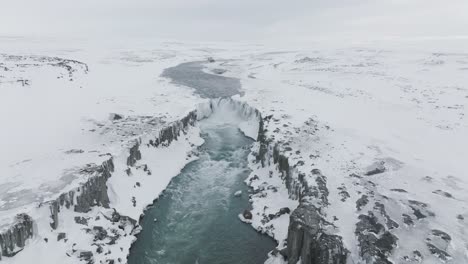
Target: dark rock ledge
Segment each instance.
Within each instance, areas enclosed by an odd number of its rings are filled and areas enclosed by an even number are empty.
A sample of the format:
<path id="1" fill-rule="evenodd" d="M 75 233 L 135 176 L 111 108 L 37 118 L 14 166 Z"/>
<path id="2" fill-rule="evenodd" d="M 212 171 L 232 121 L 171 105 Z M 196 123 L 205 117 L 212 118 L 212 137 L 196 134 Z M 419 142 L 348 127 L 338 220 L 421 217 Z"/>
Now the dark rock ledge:
<path id="1" fill-rule="evenodd" d="M 341 237 L 333 234 L 329 234 L 325 231 L 327 225 L 330 225 L 321 214 L 321 209 L 325 208 L 328 204 L 328 195 L 327 180 L 320 170 L 316 169 L 312 170 L 309 175 L 299 174 L 290 163 L 288 157 L 282 154 L 281 145 L 266 137 L 265 123 L 269 121 L 270 117 L 260 118 L 260 122 L 258 138 L 259 149 L 255 159 L 264 167 L 271 166 L 275 166 L 281 174 L 289 194 L 290 198 L 300 200 L 300 205 L 290 214 L 290 221 L 288 230 L 287 247 L 280 250 L 281 254 L 287 260 L 289 264 L 295 264 L 301 259 L 301 264 L 346 264 L 349 251 L 345 248 Z M 312 186 L 305 180 L 307 175 L 314 179 L 316 184 Z"/>
<path id="2" fill-rule="evenodd" d="M 2 258 L 2 256 L 10 257 L 15 255 L 25 246 L 26 240 L 33 236 L 33 228 L 34 224 L 32 219 L 29 215 L 25 214 L 18 214 L 15 218 L 15 222 L 6 230 L 0 233 L 0 261 Z"/>
<path id="3" fill-rule="evenodd" d="M 89 179 L 79 187 L 67 192 L 63 193 L 56 199 L 40 204 L 39 207 L 48 205 L 50 210 L 51 228 L 55 230 L 59 227 L 60 212 L 65 209 L 72 209 L 76 212 L 85 213 L 89 212 L 94 206 L 100 206 L 106 208 L 110 208 L 110 203 L 107 189 L 107 180 L 111 177 L 114 170 L 114 164 L 112 156 L 100 165 L 92 164 L 87 165 L 80 171 L 84 174 L 90 175 Z M 0 261 L 2 256 L 11 257 L 15 255 L 23 249 L 26 244 L 27 239 L 32 238 L 34 234 L 33 229 L 34 223 L 32 218 L 25 214 L 20 214 L 16 216 L 14 224 L 0 234 Z M 165 147 L 169 145 L 190 127 L 195 125 L 197 118 L 196 111 L 192 111 L 186 116 L 180 120 L 172 123 L 168 126 L 163 128 L 155 138 L 147 143 L 147 146 L 158 147 Z M 142 158 L 139 148 L 142 143 L 141 140 L 137 140 L 129 149 L 129 155 L 127 158 L 127 166 L 133 167 Z M 126 216 L 122 216 L 117 212 L 114 214 L 119 216 L 118 222 L 127 222 L 135 228 L 138 226 L 137 221 Z M 86 224 L 87 220 L 85 218 L 77 220 L 77 224 Z M 92 254 L 89 256 L 84 256 L 92 263 Z"/>

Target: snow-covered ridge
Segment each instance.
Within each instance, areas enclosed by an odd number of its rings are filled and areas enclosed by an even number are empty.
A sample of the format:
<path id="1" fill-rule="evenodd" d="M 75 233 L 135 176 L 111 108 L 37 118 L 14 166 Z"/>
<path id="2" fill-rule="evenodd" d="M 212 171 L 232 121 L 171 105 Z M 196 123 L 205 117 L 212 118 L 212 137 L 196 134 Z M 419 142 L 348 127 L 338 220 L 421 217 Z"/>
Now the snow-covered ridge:
<path id="1" fill-rule="evenodd" d="M 24 247 L 27 239 L 31 238 L 33 235 L 33 222 L 31 218 L 26 214 L 20 214 L 16 216 L 14 224 L 12 225 L 6 230 L 0 234 L 0 260 L 2 259 L 2 255 L 7 256 L 14 256 L 17 252 L 17 250 Z"/>
<path id="2" fill-rule="evenodd" d="M 288 166 L 299 173 L 290 173 L 292 186 L 303 192 L 317 188 L 325 183 L 327 191 L 326 199 L 308 198 L 308 202 L 320 210 L 320 217 L 325 220 L 321 226 L 326 234 L 341 236 L 344 247 L 348 250 L 347 261 L 352 263 L 464 263 L 468 261 L 466 233 L 466 172 L 461 165 L 466 159 L 466 91 L 467 78 L 461 69 L 466 60 L 466 53 L 443 53 L 441 49 L 413 50 L 407 47 L 390 47 L 386 50 L 378 49 L 358 49 L 328 50 L 321 47 L 316 50 L 250 54 L 223 67 L 226 75 L 240 78 L 245 95 L 239 98 L 262 112 L 266 137 L 272 145 L 279 144 L 279 150 L 287 159 Z M 288 214 L 278 215 L 296 207 L 299 201 L 290 199 L 290 190 L 286 189 L 285 179 L 274 162 L 263 168 L 252 156 L 251 185 L 256 193 L 253 197 L 253 225 L 261 228 L 279 241 L 281 253 L 288 257 L 287 239 L 289 219 Z M 294 260 L 277 257 L 278 263 L 290 262 L 295 264 Z M 210 64 L 214 69 L 221 65 Z"/>
<path id="3" fill-rule="evenodd" d="M 194 110 L 181 119 L 166 125 L 155 134 L 151 133 L 136 138 L 128 145 L 128 150 L 120 155 L 110 155 L 99 165 L 89 164 L 79 171 L 88 178 L 77 187 L 60 194 L 53 200 L 41 203 L 39 207 L 16 217 L 29 219 L 26 225 L 24 221 L 15 221 L 13 225 L 2 229 L 2 256 L 15 256 L 2 259 L 7 263 L 22 263 L 37 258 L 44 262 L 74 263 L 81 261 L 100 263 L 112 263 L 125 261 L 132 244 L 140 230 L 137 219 L 142 217 L 147 206 L 151 205 L 173 177 L 189 162 L 197 158 L 194 148 L 202 143 L 196 122 L 207 117 L 222 118 L 234 118 L 239 121 L 239 127 L 246 135 L 256 139 L 259 129 L 260 113 L 244 103 L 227 98 L 220 98 L 201 104 Z M 53 251 L 45 255 L 35 256 L 36 253 L 52 247 Z"/>
<path id="4" fill-rule="evenodd" d="M 16 55 L 0 53 L 0 70 L 2 70 L 2 74 L 0 76 L 0 84 L 18 84 L 22 86 L 27 86 L 32 85 L 34 74 L 31 73 L 31 69 L 49 68 L 54 69 L 57 79 L 65 79 L 72 82 L 78 75 L 88 73 L 89 69 L 87 64 L 76 60 L 57 57 L 30 55 Z M 23 74 L 18 75 L 19 71 Z"/>
<path id="5" fill-rule="evenodd" d="M 194 157 L 188 154 L 194 145 L 201 144 L 198 135 L 198 129 L 195 129 L 196 113 L 192 111 L 180 120 L 171 123 L 161 129 L 157 135 L 147 135 L 136 139 L 127 152 L 115 157 L 111 156 L 100 165 L 90 164 L 80 170 L 82 174 L 87 175 L 88 179 L 77 187 L 59 195 L 56 199 L 42 203 L 36 208 L 26 214 L 19 214 L 11 226 L 2 228 L 0 236 L 1 256 L 17 256 L 3 260 L 13 263 L 22 263 L 33 258 L 32 254 L 44 246 L 57 246 L 56 250 L 40 258 L 45 264 L 46 260 L 56 263 L 74 263 L 80 260 L 98 263 L 112 263 L 126 258 L 131 244 L 138 229 L 137 220 L 142 211 L 164 188 L 172 176 Z M 142 163 L 142 153 L 150 153 L 163 152 L 159 155 L 166 156 L 173 161 L 166 168 Z M 124 177 L 135 183 L 128 186 L 118 184 Z M 145 175 L 147 179 L 152 174 L 152 170 L 155 175 L 148 181 L 134 179 Z M 122 193 L 135 195 L 127 201 L 123 201 L 126 197 Z M 170 157 L 170 153 L 180 156 L 179 159 Z M 158 175 L 158 169 L 169 170 Z M 138 186 L 140 190 L 146 188 L 145 192 L 133 190 Z M 151 181 L 159 186 L 151 186 Z M 129 208 L 127 204 L 134 205 Z M 139 192 L 143 193 L 138 197 Z"/>
<path id="6" fill-rule="evenodd" d="M 272 117 L 268 116 L 260 122 L 259 139 L 253 150 L 250 162 L 253 171 L 246 181 L 253 189 L 251 196 L 254 217 L 253 226 L 259 231 L 267 234 L 278 240 L 278 249 L 273 252 L 268 261 L 282 263 L 286 261 L 293 264 L 300 262 L 309 264 L 314 263 L 346 263 L 348 252 L 343 243 L 341 236 L 326 231 L 327 225 L 331 225 L 322 214 L 325 207 L 329 206 L 328 197 L 327 179 L 317 168 L 306 174 L 297 169 L 294 161 L 290 161 L 288 152 L 296 152 L 283 142 L 276 142 L 273 138 L 268 136 L 266 127 Z M 315 182 L 308 182 L 307 178 L 314 178 Z"/>
<path id="7" fill-rule="evenodd" d="M 294 264 L 302 258 L 302 263 L 346 263 L 348 252 L 343 243 L 341 236 L 326 232 L 324 227 L 330 224 L 322 214 L 321 210 L 328 205 L 328 192 L 326 178 L 319 170 L 314 170 L 307 175 L 292 166 L 286 153 L 293 150 L 283 142 L 278 142 L 266 131 L 272 116 L 262 117 L 260 111 L 250 106 L 246 103 L 228 98 L 214 99 L 208 104 L 203 104 L 198 107 L 199 119 L 212 115 L 221 114 L 219 118 L 226 118 L 226 113 L 235 113 L 240 117 L 239 128 L 247 135 L 257 140 L 252 149 L 252 154 L 250 158 L 250 165 L 252 172 L 246 182 L 252 189 L 250 196 L 253 217 L 252 221 L 247 221 L 258 231 L 266 234 L 277 240 L 279 251 L 274 251 L 271 260 L 287 257 L 290 262 Z M 313 183 L 309 183 L 306 178 L 316 178 Z"/>
<path id="8" fill-rule="evenodd" d="M 222 67 L 228 70 L 224 75 L 241 78 L 245 96 L 240 98 L 263 112 L 262 126 L 269 147 L 261 149 L 271 159 L 263 165 L 253 156 L 251 162 L 253 172 L 248 183 L 254 188 L 253 205 L 254 227 L 274 236 L 283 250 L 286 245 L 290 215 L 286 212 L 297 207 L 303 192 L 310 191 L 318 194 L 307 199 L 320 213 L 327 234 L 341 236 L 345 246 L 349 251 L 348 258 L 351 263 L 371 263 L 379 261 L 390 261 L 394 263 L 467 263 L 466 244 L 467 217 L 466 208 L 466 174 L 463 166 L 466 155 L 466 74 L 466 54 L 453 54 L 356 49 L 327 51 L 320 48 L 314 51 L 262 54 L 256 55 L 250 51 L 238 61 Z M 137 220 L 146 203 L 150 204 L 158 194 L 152 193 L 165 188 L 158 181 L 167 182 L 177 171 L 164 173 L 164 179 L 146 177 L 148 171 L 143 164 L 147 165 L 151 174 L 155 174 L 155 168 L 167 168 L 163 162 L 154 163 L 152 148 L 146 146 L 146 137 L 142 137 L 138 148 L 142 156 L 129 171 L 131 175 L 114 176 L 127 170 L 128 151 L 123 155 L 114 155 L 115 172 L 109 185 L 109 199 L 112 207 Z M 169 98 L 166 105 L 157 104 L 159 109 L 172 110 L 173 101 L 184 100 L 182 92 Z M 101 226 L 105 224 L 90 214 L 89 226 Z M 184 153 L 191 149 L 189 142 L 173 153 Z M 47 221 L 45 226 L 50 229 L 49 207 L 44 207 Z M 157 190 L 142 191 L 158 180 Z M 173 168 L 178 168 L 188 161 L 181 154 L 182 159 Z M 184 137 L 170 145 L 190 141 Z M 292 169 L 287 178 L 287 172 L 277 167 Z M 310 208 L 302 207 L 302 212 L 315 211 Z M 27 248 L 15 257 L 25 256 Z M 96 158 L 92 161 L 101 164 L 102 160 Z M 288 256 L 288 248 L 280 252 Z M 277 155 L 275 164 L 274 151 L 286 158 Z M 144 200 L 139 193 L 146 193 Z M 196 141 L 196 130 L 192 139 Z M 230 50 L 228 57 L 234 56 Z"/>

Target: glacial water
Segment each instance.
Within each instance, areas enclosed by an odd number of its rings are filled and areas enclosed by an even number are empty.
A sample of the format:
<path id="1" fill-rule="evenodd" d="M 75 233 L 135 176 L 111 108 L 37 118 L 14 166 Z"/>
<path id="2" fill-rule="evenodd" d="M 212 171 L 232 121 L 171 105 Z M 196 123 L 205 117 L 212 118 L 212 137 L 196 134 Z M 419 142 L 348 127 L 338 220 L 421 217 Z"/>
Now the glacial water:
<path id="1" fill-rule="evenodd" d="M 128 260 L 129 264 L 249 264 L 256 264 L 263 263 L 266 259 L 267 253 L 275 247 L 276 243 L 269 237 L 259 234 L 249 225 L 241 222 L 238 218 L 238 214 L 249 207 L 247 188 L 244 182 L 249 173 L 247 165 L 247 158 L 252 140 L 244 136 L 233 122 L 226 122 L 222 116 L 217 118 L 210 118 L 200 122 L 205 142 L 200 148 L 200 158 L 188 164 L 178 176 L 174 178 L 166 190 L 155 203 L 152 207 L 147 210 L 141 224 L 143 229 L 137 240 L 133 246 Z M 234 193 L 239 190 L 243 191 L 241 197 L 235 197 Z"/>
<path id="2" fill-rule="evenodd" d="M 162 76 L 170 79 L 177 84 L 193 88 L 195 93 L 205 98 L 212 98 L 229 97 L 241 93 L 241 83 L 239 79 L 215 74 L 207 73 L 203 71 L 203 62 L 191 62 L 183 63 L 173 67 L 165 69 L 162 74 Z"/>

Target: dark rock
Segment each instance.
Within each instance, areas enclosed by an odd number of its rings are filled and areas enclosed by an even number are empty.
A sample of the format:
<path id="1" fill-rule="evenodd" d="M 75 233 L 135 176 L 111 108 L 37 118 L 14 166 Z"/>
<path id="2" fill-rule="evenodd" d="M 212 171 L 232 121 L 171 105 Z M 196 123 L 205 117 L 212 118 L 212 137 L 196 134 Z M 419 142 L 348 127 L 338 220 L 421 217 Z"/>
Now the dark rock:
<path id="1" fill-rule="evenodd" d="M 337 188 L 339 190 L 339 194 L 341 197 L 340 201 L 345 202 L 349 197 L 350 199 L 350 196 L 348 192 L 347 193 L 347 189 L 346 186 L 343 185 Z"/>
<path id="2" fill-rule="evenodd" d="M 290 213 L 290 209 L 286 207 L 282 208 L 276 213 L 274 214 L 269 214 L 268 216 L 269 220 L 270 220 L 280 217 L 281 215 L 288 214 Z"/>
<path id="3" fill-rule="evenodd" d="M 362 177 L 354 173 L 353 173 L 349 175 L 349 177 L 354 178 L 361 179 Z"/>
<path id="4" fill-rule="evenodd" d="M 66 153 L 64 154 L 77 154 L 84 153 L 84 150 L 80 149 L 72 149 L 64 152 Z"/>
<path id="5" fill-rule="evenodd" d="M 376 247 L 379 248 L 382 254 L 387 255 L 396 247 L 397 237 L 389 232 L 387 230 L 376 242 Z"/>
<path id="6" fill-rule="evenodd" d="M 443 231 L 437 229 L 433 229 L 426 239 L 426 244 L 428 248 L 431 253 L 439 258 L 444 261 L 451 257 L 450 256 L 447 252 L 447 250 L 450 244 L 451 240 L 452 240 L 450 235 Z"/>
<path id="7" fill-rule="evenodd" d="M 407 191 L 403 189 L 391 189 L 391 191 L 403 193 L 407 193 Z"/>
<path id="8" fill-rule="evenodd" d="M 109 209 L 109 203 L 110 203 L 107 191 L 107 181 L 111 176 L 111 174 L 114 170 L 114 166 L 112 158 L 102 163 L 102 165 L 95 168 L 94 171 L 98 173 L 98 175 L 91 178 L 80 187 L 76 194 L 76 203 L 74 208 L 75 212 L 81 212 L 85 213 L 90 211 L 92 206 L 102 206 Z"/>
<path id="9" fill-rule="evenodd" d="M 57 237 L 57 241 L 59 241 L 66 238 L 66 233 L 60 232 L 62 233 L 59 233 Z"/>
<path id="10" fill-rule="evenodd" d="M 426 176 L 420 179 L 427 182 L 432 182 L 434 178 L 430 176 Z"/>
<path id="11" fill-rule="evenodd" d="M 103 247 L 101 245 L 97 245 L 96 253 L 101 254 L 103 251 Z"/>
<path id="12" fill-rule="evenodd" d="M 416 250 L 414 250 L 411 256 L 403 256 L 404 263 L 422 263 L 423 261 L 423 256 L 420 251 Z"/>
<path id="13" fill-rule="evenodd" d="M 279 249 L 279 254 L 282 255 L 285 260 L 289 259 L 288 258 L 288 251 L 287 247 L 285 248 L 284 248 L 280 250 Z"/>
<path id="14" fill-rule="evenodd" d="M 248 209 L 244 210 L 243 215 L 244 218 L 250 220 L 251 220 L 253 216 L 252 217 L 252 213 L 248 210 L 246 210 Z"/>
<path id="15" fill-rule="evenodd" d="M 77 216 L 75 217 L 74 218 L 74 219 L 77 224 L 86 225 L 87 227 L 88 223 L 88 220 L 84 217 Z"/>
<path id="16" fill-rule="evenodd" d="M 356 225 L 355 233 L 358 238 L 360 252 L 360 256 L 368 263 L 387 263 L 391 264 L 392 262 L 388 259 L 392 251 L 397 245 L 397 237 L 388 231 L 386 231 L 383 225 L 379 223 L 377 218 L 371 211 L 366 215 L 360 215 L 358 223 Z"/>
<path id="17" fill-rule="evenodd" d="M 390 229 L 398 228 L 399 226 L 399 224 L 392 219 L 390 217 L 387 213 L 385 208 L 384 204 L 380 203 L 381 202 L 376 202 L 374 208 L 378 210 L 385 219 L 387 228 Z"/>
<path id="18" fill-rule="evenodd" d="M 259 177 L 256 175 L 253 176 L 253 177 L 248 180 L 251 182 L 255 180 L 259 180 Z"/>
<path id="19" fill-rule="evenodd" d="M 450 235 L 440 230 L 434 229 L 432 231 L 432 235 L 436 236 L 442 239 L 447 242 L 447 243 L 451 241 L 451 239 Z"/>
<path id="20" fill-rule="evenodd" d="M 418 201 L 412 200 L 408 200 L 410 207 L 413 211 L 413 212 L 417 219 L 420 219 L 425 218 L 429 216 L 434 216 L 436 215 L 432 212 L 428 210 L 428 205 L 425 203 Z"/>
<path id="21" fill-rule="evenodd" d="M 278 192 L 278 188 L 274 186 L 269 185 L 267 188 L 267 190 L 272 190 L 274 192 Z"/>
<path id="22" fill-rule="evenodd" d="M 329 191 L 326 184 L 327 183 L 326 178 L 321 172 L 320 170 L 314 169 L 313 171 L 312 169 L 312 174 L 316 176 L 315 180 L 317 185 L 317 192 L 312 192 L 315 197 L 320 199 L 323 206 L 329 205 L 328 200 Z"/>
<path id="23" fill-rule="evenodd" d="M 322 232 L 321 225 L 321 221 L 322 221 L 317 209 L 312 205 L 300 204 L 298 208 L 294 210 L 290 217 L 290 224 L 288 229 L 287 248 L 288 264 L 296 264 L 300 258 L 303 264 L 330 263 L 339 264 L 345 264 L 348 252 L 343 245 L 341 237 L 334 235 L 329 235 Z"/>
<path id="24" fill-rule="evenodd" d="M 127 159 L 127 165 L 130 166 L 134 166 L 137 161 L 141 159 L 141 153 L 139 149 L 140 144 L 138 143 L 140 142 L 136 142 L 136 144 L 130 148 L 129 152 L 129 156 Z"/>
<path id="25" fill-rule="evenodd" d="M 93 229 L 93 233 L 96 240 L 104 240 L 108 235 L 107 231 L 102 227 L 100 226 L 94 226 Z"/>
<path id="26" fill-rule="evenodd" d="M 90 251 L 81 251 L 79 257 L 82 260 L 87 262 L 88 263 L 93 263 L 92 261 L 93 257 L 93 253 Z"/>
<path id="27" fill-rule="evenodd" d="M 453 198 L 452 194 L 449 193 L 441 190 L 436 190 L 432 192 L 435 194 L 437 194 L 443 196 L 447 198 Z"/>
<path id="28" fill-rule="evenodd" d="M 431 253 L 432 254 L 440 259 L 444 261 L 448 260 L 448 259 L 452 257 L 445 251 L 441 249 L 440 249 L 434 245 L 430 243 L 426 243 L 426 244 L 428 248 Z"/>
<path id="29" fill-rule="evenodd" d="M 357 210 L 359 210 L 360 211 L 363 207 L 367 205 L 369 201 L 367 195 L 362 195 L 356 202 L 356 206 Z"/>
<path id="30" fill-rule="evenodd" d="M 418 209 L 414 207 L 411 207 L 413 211 L 414 214 L 418 220 L 424 218 L 428 217 L 422 213 L 421 210 Z"/>
<path id="31" fill-rule="evenodd" d="M 130 217 L 126 216 L 121 216 L 120 221 L 118 226 L 120 230 L 125 230 L 125 228 L 129 226 L 132 228 L 132 233 L 138 225 L 137 221 Z M 118 233 L 114 233 L 115 236 L 119 236 Z"/>
<path id="32" fill-rule="evenodd" d="M 119 120 L 123 119 L 123 115 L 118 114 L 114 113 L 112 113 L 109 115 L 109 119 L 112 121 Z"/>
<path id="33" fill-rule="evenodd" d="M 114 208 L 114 213 L 113 211 L 111 221 L 115 223 L 115 222 L 119 222 L 121 218 L 121 216 Z"/>
<path id="34" fill-rule="evenodd" d="M 414 225 L 414 221 L 412 220 L 411 216 L 410 216 L 406 214 L 402 214 L 403 218 L 403 222 L 407 225 L 410 226 Z"/>
<path id="35" fill-rule="evenodd" d="M 378 220 L 372 212 L 369 212 L 368 215 L 359 215 L 358 220 L 359 218 L 359 221 L 356 225 L 356 229 L 355 234 L 359 234 L 367 232 L 371 232 L 375 234 L 379 234 L 385 230 L 384 226 L 382 224 L 378 223 Z"/>
<path id="36" fill-rule="evenodd" d="M 59 203 L 59 202 L 55 200 L 50 203 L 50 205 L 49 210 L 50 208 L 52 223 L 51 221 L 50 226 L 54 229 L 56 229 L 58 226 L 58 214 L 60 210 Z"/>

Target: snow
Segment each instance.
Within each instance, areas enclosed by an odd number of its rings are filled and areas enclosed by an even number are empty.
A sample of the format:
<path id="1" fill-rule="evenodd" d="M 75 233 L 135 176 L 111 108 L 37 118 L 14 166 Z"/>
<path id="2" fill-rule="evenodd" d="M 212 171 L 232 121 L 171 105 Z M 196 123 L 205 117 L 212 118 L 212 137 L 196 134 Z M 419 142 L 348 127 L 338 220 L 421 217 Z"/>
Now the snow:
<path id="1" fill-rule="evenodd" d="M 212 114 L 215 108 L 216 118 L 223 119 L 234 108 L 240 114 L 239 127 L 246 136 L 257 139 L 259 127 L 257 108 L 263 117 L 272 116 L 266 124 L 267 137 L 280 144 L 296 174 L 301 172 L 310 175 L 311 169 L 319 169 L 327 179 L 329 205 L 324 208 L 324 217 L 337 227 L 328 232 L 342 236 L 352 262 L 360 264 L 359 247 L 355 232 L 358 216 L 374 209 L 375 202 L 385 203 L 386 214 L 400 226 L 391 231 L 400 239 L 390 258 L 397 263 L 417 249 L 424 255 L 424 263 L 441 263 L 439 259 L 428 251 L 425 240 L 434 228 L 450 234 L 451 240 L 445 250 L 453 257 L 447 263 L 468 263 L 466 230 L 468 215 L 468 176 L 466 172 L 468 141 L 467 103 L 468 99 L 468 56 L 465 39 L 410 41 L 389 40 L 385 43 L 341 44 L 327 45 L 318 41 L 307 47 L 293 46 L 286 48 L 254 45 L 155 43 L 148 45 L 97 47 L 80 42 L 68 43 L 42 41 L 30 43 L 20 39 L 1 42 L 0 67 L 0 122 L 3 126 L 0 135 L 0 226 L 5 229 L 18 212 L 27 212 L 37 221 L 37 234 L 15 258 L 3 260 L 7 263 L 75 263 L 78 259 L 65 256 L 72 240 L 79 249 L 89 249 L 93 238 L 74 224 L 73 218 L 77 213 L 64 210 L 58 230 L 50 231 L 49 207 L 37 207 L 41 202 L 48 201 L 86 181 L 77 171 L 88 163 L 100 164 L 109 152 L 115 159 L 116 171 L 108 183 L 111 205 L 123 214 L 137 219 L 186 163 L 196 158 L 193 148 L 201 143 L 196 127 L 181 139 L 168 147 L 153 149 L 141 144 L 142 159 L 137 165 L 147 164 L 155 177 L 149 177 L 145 171 L 132 168 L 130 176 L 125 173 L 128 148 L 136 139 L 145 142 L 166 125 L 197 109 L 200 119 Z M 263 215 L 274 214 L 286 206 L 292 211 L 300 203 L 290 197 L 281 176 L 274 166 L 262 167 L 250 156 L 252 173 L 246 182 L 255 190 L 265 187 L 266 196 L 252 194 L 252 226 L 277 240 L 281 249 L 287 236 L 289 213 L 262 224 Z M 196 95 L 191 88 L 175 85 L 160 76 L 164 69 L 185 62 L 205 60 L 209 55 L 217 61 L 205 65 L 207 74 L 216 69 L 227 70 L 222 75 L 241 79 L 243 94 L 234 96 L 236 102 L 223 99 L 213 100 L 211 104 Z M 64 68 L 51 65 L 35 56 L 60 57 L 86 63 L 90 70 L 86 72 L 81 64 L 73 64 L 72 80 Z M 410 205 L 411 200 L 423 202 L 434 215 L 416 220 Z M 115 257 L 125 259 L 134 236 L 129 234 L 116 244 Z M 94 208 L 88 215 L 95 225 L 109 226 L 105 219 L 95 220 L 95 216 L 108 212 L 102 208 Z M 359 211 L 355 202 L 364 194 L 369 195 L 370 202 Z M 375 168 L 376 164 L 384 166 L 386 171 L 366 176 L 366 172 Z M 56 241 L 56 234 L 65 230 L 70 242 Z M 405 225 L 402 214 L 411 215 L 415 225 Z M 121 114 L 125 119 L 113 121 L 108 120 L 111 113 Z M 267 263 L 281 263 L 280 258 L 272 256 Z M 25 56 L 6 60 L 3 54 Z M 23 85 L 18 79 L 30 79 L 29 85 Z M 315 186 L 315 179 L 311 176 L 305 180 Z M 138 202 L 133 207 L 132 197 Z M 5 65 L 10 71 L 1 71 Z"/>
<path id="2" fill-rule="evenodd" d="M 307 49 L 270 51 L 266 50 L 246 51 L 234 58 L 228 63 L 207 65 L 213 69 L 223 67 L 228 76 L 241 78 L 244 95 L 236 98 L 260 110 L 264 117 L 272 115 L 272 121 L 267 124 L 267 137 L 291 148 L 286 154 L 299 172 L 308 173 L 317 167 L 327 178 L 330 205 L 325 208 L 326 219 L 336 225 L 337 229 L 329 231 L 343 237 L 345 246 L 351 251 L 351 261 L 360 262 L 358 241 L 354 232 L 359 215 L 371 210 L 374 201 L 384 203 L 388 215 L 401 226 L 395 232 L 400 241 L 391 258 L 395 261 L 400 261 L 417 249 L 423 254 L 425 263 L 437 263 L 441 261 L 429 252 L 425 244 L 430 230 L 439 229 L 449 233 L 452 239 L 446 251 L 452 256 L 451 263 L 467 262 L 465 231 L 468 225 L 459 217 L 467 214 L 466 191 L 467 178 L 465 164 L 468 159 L 468 127 L 466 106 L 468 98 L 468 79 L 465 68 L 468 58 L 463 40 L 447 42 L 438 41 L 420 41 L 422 47 L 410 42 L 389 42 L 386 46 L 380 43 L 353 47 L 326 47 L 318 45 Z M 436 216 L 416 221 L 415 226 L 404 226 L 402 214 L 412 215 L 412 208 L 407 204 L 409 200 L 423 201 Z M 265 206 L 275 206 L 272 212 L 280 207 L 277 203 L 286 203 L 289 196 L 285 190 L 281 197 L 253 199 L 254 215 L 258 215 Z M 260 178 L 258 184 L 265 182 L 274 185 L 275 179 L 281 187 L 281 177 L 274 172 L 272 180 L 252 161 L 254 171 Z M 375 193 L 369 205 L 360 211 L 356 210 L 356 200 L 368 192 Z M 368 176 L 363 175 L 375 166 L 383 163 L 386 168 L 386 172 Z M 266 231 L 277 239 L 286 237 L 283 231 Z M 253 226 L 261 230 L 267 227 L 258 222 Z M 343 185 L 350 198 L 343 199 Z M 364 177 L 359 179 L 352 177 L 353 173 Z M 310 184 L 316 185 L 311 177 Z M 400 188 L 407 192 L 397 192 Z M 290 208 L 295 208 L 291 200 Z M 447 197 L 446 192 L 455 198 Z"/>
<path id="3" fill-rule="evenodd" d="M 466 120 L 468 93 L 468 79 L 463 66 L 468 58 L 467 53 L 448 53 L 433 51 L 400 50 L 367 48 L 349 48 L 338 50 L 317 50 L 277 54 L 259 53 L 255 54 L 256 61 L 251 59 L 252 55 L 246 56 L 244 65 L 238 62 L 238 68 L 242 68 L 242 85 L 246 92 L 240 99 L 259 109 L 263 116 L 273 115 L 278 121 L 268 126 L 268 134 L 278 142 L 288 142 L 293 151 L 289 154 L 290 160 L 306 162 L 297 169 L 306 173 L 317 167 L 327 178 L 330 205 L 326 210 L 327 218 L 338 227 L 335 231 L 343 237 L 347 248 L 351 250 L 351 259 L 359 261 L 357 244 L 354 228 L 358 216 L 354 204 L 360 193 L 370 188 L 379 196 L 378 200 L 390 199 L 386 207 L 388 212 L 394 220 L 401 223 L 401 214 L 408 200 L 422 201 L 428 204 L 435 214 L 434 219 L 424 220 L 420 227 L 398 229 L 397 236 L 401 239 L 392 259 L 399 259 L 416 248 L 424 252 L 426 261 L 430 263 L 437 260 L 424 250 L 425 237 L 430 229 L 440 229 L 450 233 L 452 241 L 448 249 L 452 255 L 454 263 L 466 262 L 466 238 L 458 232 L 466 229 L 466 224 L 457 219 L 458 214 L 466 214 L 466 170 L 464 164 L 468 160 L 467 145 L 468 124 Z M 358 182 L 348 176 L 353 173 L 364 174 L 372 164 L 384 161 L 389 170 L 381 174 L 368 177 L 377 187 L 364 186 L 366 179 Z M 442 188 L 458 198 L 452 199 L 435 195 L 433 191 Z M 351 197 L 342 203 L 338 187 L 346 186 Z M 310 127 L 307 123 L 310 117 L 319 125 L 317 133 L 307 131 Z M 408 193 L 390 191 L 398 188 L 405 189 Z M 429 174 L 431 181 L 422 180 Z M 277 199 L 266 204 L 277 204 Z M 301 151 L 297 156 L 294 151 Z M 303 60 L 307 57 L 315 59 Z"/>
<path id="4" fill-rule="evenodd" d="M 2 42 L 1 46 L 3 51 L 0 63 L 9 69 L 1 74 L 0 81 L 2 92 L 0 99 L 0 122 L 6 126 L 0 133 L 0 190 L 9 189 L 8 196 L 2 191 L 2 208 L 0 208 L 0 224 L 6 218 L 41 202 L 50 200 L 62 192 L 77 186 L 85 179 L 78 179 L 72 171 L 91 163 L 99 164 L 105 159 L 101 155 L 109 153 L 119 155 L 126 150 L 128 143 L 137 137 L 158 130 L 162 124 L 176 120 L 180 118 L 202 101 L 189 93 L 187 88 L 172 86 L 169 81 L 158 77 L 164 68 L 182 61 L 175 57 L 176 51 L 166 50 L 136 50 L 115 48 L 106 50 L 86 49 L 85 43 L 49 48 L 61 44 L 45 41 L 27 45 L 21 40 Z M 84 72 L 81 64 L 70 64 L 75 71 L 70 79 L 66 70 L 61 67 L 52 66 L 48 59 L 57 57 L 76 60 L 86 64 L 90 71 Z M 151 116 L 158 119 L 159 124 L 148 124 L 139 129 L 143 116 Z M 115 122 L 108 121 L 109 113 L 123 114 L 128 119 Z M 28 85 L 22 86 L 16 82 L 17 78 L 30 80 Z M 71 149 L 83 150 L 82 153 L 66 154 Z M 79 49 L 74 49 L 73 45 L 84 45 Z M 19 195 L 24 196 L 18 201 L 13 200 Z M 9 57 L 14 54 L 21 57 Z"/>

